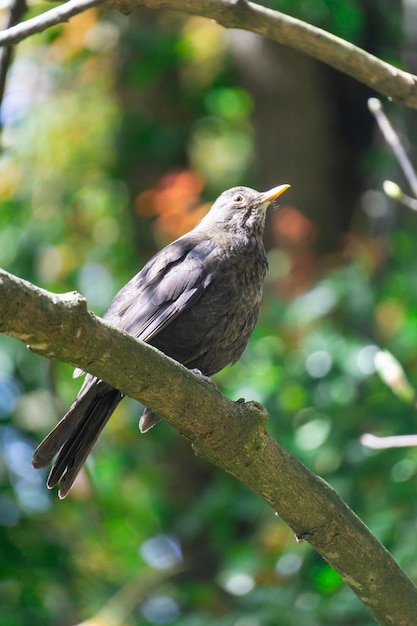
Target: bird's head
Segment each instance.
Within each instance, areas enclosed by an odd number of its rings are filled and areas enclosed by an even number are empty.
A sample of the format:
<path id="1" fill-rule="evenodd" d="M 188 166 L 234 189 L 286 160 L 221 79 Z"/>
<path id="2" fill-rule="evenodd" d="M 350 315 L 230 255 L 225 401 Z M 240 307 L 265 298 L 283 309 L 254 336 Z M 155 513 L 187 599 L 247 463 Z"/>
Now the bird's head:
<path id="1" fill-rule="evenodd" d="M 269 205 L 290 187 L 287 183 L 273 188 L 265 192 L 259 192 L 253 189 L 242 186 L 234 187 L 223 192 L 217 199 L 212 206 L 209 212 L 203 219 L 201 223 L 202 227 L 213 226 L 218 226 L 233 231 L 240 231 L 244 229 L 251 235 L 258 236 L 262 235 L 265 222 L 266 211 Z"/>

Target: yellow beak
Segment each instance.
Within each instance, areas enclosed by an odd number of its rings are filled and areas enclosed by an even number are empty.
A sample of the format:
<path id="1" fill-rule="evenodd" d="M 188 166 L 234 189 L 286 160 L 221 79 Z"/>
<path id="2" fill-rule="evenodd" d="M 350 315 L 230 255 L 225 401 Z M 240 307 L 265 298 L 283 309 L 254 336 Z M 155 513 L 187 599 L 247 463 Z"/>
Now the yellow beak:
<path id="1" fill-rule="evenodd" d="M 288 184 L 284 184 L 273 188 L 268 191 L 262 193 L 259 199 L 260 204 L 265 204 L 268 206 L 271 202 L 277 198 L 292 186 Z"/>

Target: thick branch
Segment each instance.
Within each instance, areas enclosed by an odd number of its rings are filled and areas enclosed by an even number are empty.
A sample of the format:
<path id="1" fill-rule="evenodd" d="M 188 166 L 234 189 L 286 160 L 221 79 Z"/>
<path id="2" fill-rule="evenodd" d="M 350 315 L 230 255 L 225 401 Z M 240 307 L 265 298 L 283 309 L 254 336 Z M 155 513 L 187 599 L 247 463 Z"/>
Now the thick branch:
<path id="1" fill-rule="evenodd" d="M 212 18 L 227 28 L 238 28 L 248 30 L 305 53 L 351 76 L 382 94 L 413 108 L 417 108 L 417 76 L 403 71 L 387 63 L 358 47 L 324 30 L 282 13 L 245 0 L 131 0 L 134 5 L 155 8 L 167 7 L 177 10 Z"/>
<path id="2" fill-rule="evenodd" d="M 92 6 L 103 5 L 110 8 L 117 8 L 126 13 L 136 7 L 143 6 L 151 9 L 168 8 L 214 19 L 227 28 L 238 28 L 248 30 L 312 56 L 351 76 L 380 93 L 413 108 L 417 108 L 417 76 L 401 70 L 383 61 L 348 42 L 321 29 L 279 12 L 245 0 L 69 0 L 68 2 L 47 12 L 0 33 L 0 45 L 15 43 L 33 34 L 44 30 L 55 24 L 62 22 Z"/>
<path id="3" fill-rule="evenodd" d="M 235 403 L 225 398 L 209 384 L 157 350 L 114 328 L 88 311 L 85 300 L 76 293 L 54 295 L 0 270 L 0 331 L 27 343 L 32 350 L 50 358 L 56 358 L 87 370 L 147 405 L 188 438 L 198 453 L 233 475 L 265 500 L 291 527 L 297 536 L 311 543 L 352 588 L 381 625 L 407 625 L 414 622 L 417 611 L 417 590 L 385 549 L 330 487 L 301 464 L 268 435 L 265 429 L 266 414 L 263 408 L 255 403 Z"/>

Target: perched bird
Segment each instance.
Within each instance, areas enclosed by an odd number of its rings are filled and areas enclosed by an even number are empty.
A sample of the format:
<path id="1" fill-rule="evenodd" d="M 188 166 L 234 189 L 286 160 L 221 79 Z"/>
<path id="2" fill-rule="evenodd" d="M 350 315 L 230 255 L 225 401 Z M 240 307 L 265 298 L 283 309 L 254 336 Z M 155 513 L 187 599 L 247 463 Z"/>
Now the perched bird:
<path id="1" fill-rule="evenodd" d="M 285 184 L 262 193 L 246 187 L 234 187 L 222 193 L 215 202 L 208 213 L 195 228 L 160 251 L 117 294 L 103 317 L 117 327 L 152 345 L 190 369 L 197 369 L 205 376 L 210 376 L 239 359 L 256 324 L 267 266 L 267 261 L 262 238 L 267 207 L 291 186 Z M 52 488 L 59 483 L 59 498 L 65 498 L 99 435 L 123 396 L 121 392 L 91 374 L 86 374 L 84 382 L 70 409 L 48 436 L 42 441 L 34 453 L 32 463 L 35 468 L 47 467 L 57 455 L 47 481 L 48 488 Z M 150 410 L 146 408 L 138 424 L 142 433 L 148 430 L 160 419 Z M 77 368 L 73 376 L 84 374 Z"/>

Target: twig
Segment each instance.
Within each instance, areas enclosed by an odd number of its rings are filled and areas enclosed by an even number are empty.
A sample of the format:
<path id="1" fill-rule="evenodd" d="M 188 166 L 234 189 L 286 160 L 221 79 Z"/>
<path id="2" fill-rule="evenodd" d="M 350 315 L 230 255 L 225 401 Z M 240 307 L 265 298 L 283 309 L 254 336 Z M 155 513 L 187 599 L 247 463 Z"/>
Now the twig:
<path id="1" fill-rule="evenodd" d="M 405 176 L 412 190 L 415 197 L 417 198 L 417 176 L 413 166 L 410 161 L 398 136 L 391 124 L 383 109 L 382 105 L 379 99 L 375 98 L 370 98 L 368 101 L 368 107 L 370 111 L 374 116 L 383 135 L 386 141 L 394 153 Z"/>
<path id="2" fill-rule="evenodd" d="M 386 179 L 383 183 L 383 190 L 387 196 L 400 202 L 400 203 L 414 211 L 417 211 L 417 199 L 413 198 L 408 195 L 404 193 L 397 183 Z"/>
<path id="3" fill-rule="evenodd" d="M 103 0 L 69 0 L 68 2 L 53 8 L 33 18 L 27 20 L 0 32 L 0 46 L 15 44 L 36 33 L 40 33 L 50 27 L 67 21 L 72 17 L 90 8 L 103 4 Z"/>
<path id="4" fill-rule="evenodd" d="M 168 570 L 160 571 L 150 571 L 142 572 L 135 578 L 131 582 L 127 583 L 114 594 L 101 610 L 100 610 L 91 618 L 76 625 L 79 626 L 123 626 L 126 622 L 126 618 L 137 606 L 154 588 L 185 569 L 181 564 Z"/>
<path id="5" fill-rule="evenodd" d="M 6 46 L 0 50 L 0 106 L 3 101 L 8 70 L 12 61 L 13 51 L 13 46 Z M 26 0 L 13 0 L 9 12 L 9 16 L 7 22 L 7 28 L 12 27 L 20 22 L 27 9 Z M 1 131 L 2 124 L 0 119 L 0 129 Z"/>
<path id="6" fill-rule="evenodd" d="M 363 446 L 373 449 L 384 449 L 406 447 L 413 447 L 417 446 L 417 435 L 414 434 L 410 435 L 391 436 L 381 437 L 369 433 L 365 433 L 360 440 Z"/>

